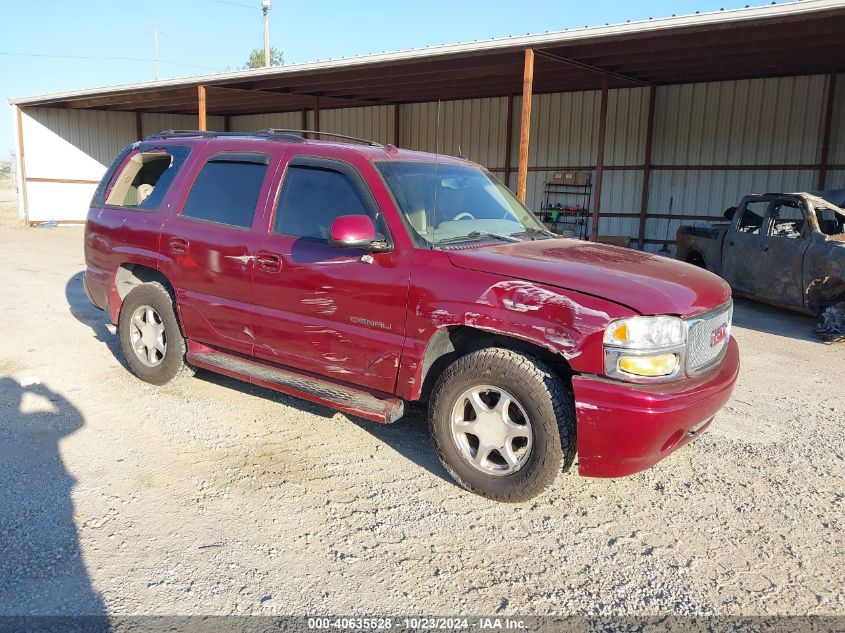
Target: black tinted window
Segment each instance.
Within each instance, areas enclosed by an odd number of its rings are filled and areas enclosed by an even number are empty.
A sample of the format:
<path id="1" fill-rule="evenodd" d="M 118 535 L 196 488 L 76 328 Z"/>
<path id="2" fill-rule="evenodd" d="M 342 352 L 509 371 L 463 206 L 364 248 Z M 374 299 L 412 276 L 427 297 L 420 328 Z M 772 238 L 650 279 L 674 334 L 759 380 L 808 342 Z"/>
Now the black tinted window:
<path id="1" fill-rule="evenodd" d="M 280 195 L 272 232 L 283 235 L 327 240 L 331 223 L 336 218 L 343 215 L 370 215 L 367 206 L 356 184 L 345 174 L 329 169 L 291 165 L 287 170 Z"/>
<path id="2" fill-rule="evenodd" d="M 204 165 L 197 177 L 182 210 L 182 215 L 213 222 L 240 227 L 251 227 L 259 195 L 267 168 L 267 163 L 249 160 L 229 160 L 213 159 Z"/>

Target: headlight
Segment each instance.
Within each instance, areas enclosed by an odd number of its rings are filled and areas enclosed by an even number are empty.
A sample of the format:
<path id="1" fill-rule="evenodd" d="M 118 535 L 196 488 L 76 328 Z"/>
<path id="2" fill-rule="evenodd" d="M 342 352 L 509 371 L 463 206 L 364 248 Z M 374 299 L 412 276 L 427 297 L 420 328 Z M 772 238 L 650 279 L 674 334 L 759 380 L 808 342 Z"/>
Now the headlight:
<path id="1" fill-rule="evenodd" d="M 605 358 L 605 373 L 609 376 L 635 382 L 649 382 L 672 379 L 682 373 L 686 352 L 686 342 L 687 330 L 685 322 L 679 318 L 670 316 L 656 316 L 652 317 L 634 317 L 615 321 L 608 326 L 604 334 Z"/>
<path id="2" fill-rule="evenodd" d="M 651 349 L 668 347 L 685 344 L 686 330 L 685 323 L 680 318 L 669 316 L 656 316 L 654 317 L 634 317 L 615 321 L 609 325 L 605 332 L 604 341 L 605 345 L 635 349 Z"/>

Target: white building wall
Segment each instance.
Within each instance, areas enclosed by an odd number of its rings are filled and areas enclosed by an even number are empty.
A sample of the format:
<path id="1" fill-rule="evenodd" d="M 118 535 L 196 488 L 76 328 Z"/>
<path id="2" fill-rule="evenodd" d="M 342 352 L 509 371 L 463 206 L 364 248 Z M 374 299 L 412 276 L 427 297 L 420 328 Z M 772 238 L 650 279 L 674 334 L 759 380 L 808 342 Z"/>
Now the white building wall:
<path id="1" fill-rule="evenodd" d="M 90 201 L 97 184 L 115 155 L 127 144 L 135 140 L 135 119 L 132 113 L 54 109 L 24 109 L 22 116 L 28 218 L 29 222 L 58 221 L 81 221 L 85 219 Z"/>
<path id="2" fill-rule="evenodd" d="M 94 190 L 108 167 L 119 152 L 127 145 L 137 140 L 135 114 L 131 112 L 42 108 L 33 108 L 22 111 L 28 219 L 31 223 L 48 221 L 71 222 L 84 221 Z M 155 114 L 144 113 L 141 118 L 142 137 L 167 129 L 197 129 L 196 115 Z M 208 116 L 208 129 L 223 129 L 223 116 Z"/>

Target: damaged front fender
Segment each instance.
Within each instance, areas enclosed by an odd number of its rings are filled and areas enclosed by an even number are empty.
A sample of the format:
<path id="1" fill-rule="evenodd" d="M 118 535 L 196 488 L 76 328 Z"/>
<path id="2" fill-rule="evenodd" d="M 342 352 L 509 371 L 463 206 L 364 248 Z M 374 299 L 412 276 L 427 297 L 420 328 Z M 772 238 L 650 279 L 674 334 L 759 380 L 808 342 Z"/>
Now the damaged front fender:
<path id="1" fill-rule="evenodd" d="M 585 294 L 523 280 L 507 279 L 489 273 L 457 269 L 444 260 L 415 268 L 410 289 L 407 334 L 398 385 L 404 398 L 414 400 L 420 397 L 425 372 L 431 364 L 431 359 L 426 360 L 426 351 L 437 333 L 456 327 L 467 327 L 486 333 L 527 342 L 562 357 L 575 372 L 598 373 L 603 372 L 602 336 L 609 321 L 637 314 L 629 308 Z M 449 284 L 441 283 L 444 278 L 451 279 Z"/>

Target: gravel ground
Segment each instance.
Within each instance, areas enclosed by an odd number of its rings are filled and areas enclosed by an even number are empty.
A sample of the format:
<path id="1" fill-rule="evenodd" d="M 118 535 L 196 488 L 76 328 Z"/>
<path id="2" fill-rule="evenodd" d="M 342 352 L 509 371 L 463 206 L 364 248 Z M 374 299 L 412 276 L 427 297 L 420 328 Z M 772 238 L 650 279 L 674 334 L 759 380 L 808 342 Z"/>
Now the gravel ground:
<path id="1" fill-rule="evenodd" d="M 735 333 L 743 354 L 743 370 L 734 398 L 705 435 L 647 472 L 621 480 L 582 479 L 571 471 L 534 502 L 508 507 L 463 492 L 448 480 L 429 443 L 420 410 L 390 428 L 355 420 L 318 406 L 207 373 L 176 386 L 153 387 L 130 376 L 102 313 L 90 307 L 82 291 L 82 228 L 22 229 L 5 220 L 0 231 L 0 313 L 4 315 L 0 370 L 0 614 L 276 614 L 280 613 L 559 614 L 844 614 L 845 548 L 844 347 L 823 345 L 810 336 L 813 320 L 738 301 Z"/>

